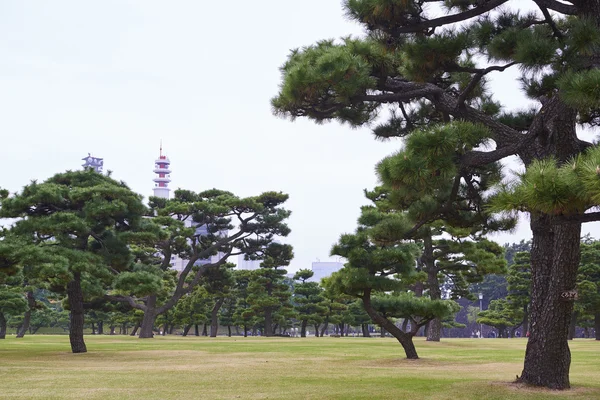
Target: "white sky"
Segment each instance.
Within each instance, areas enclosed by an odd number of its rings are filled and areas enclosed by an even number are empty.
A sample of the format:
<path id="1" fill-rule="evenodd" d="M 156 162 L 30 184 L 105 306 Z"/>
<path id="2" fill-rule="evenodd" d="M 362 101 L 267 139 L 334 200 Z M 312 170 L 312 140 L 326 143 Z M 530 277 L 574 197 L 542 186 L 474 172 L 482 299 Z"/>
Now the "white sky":
<path id="1" fill-rule="evenodd" d="M 146 196 L 152 195 L 154 159 L 158 156 L 160 139 L 172 163 L 172 186 L 198 191 L 217 187 L 244 197 L 273 189 L 291 195 L 286 207 L 294 211 L 289 223 L 293 233 L 284 241 L 294 245 L 296 257 L 288 269 L 308 268 L 313 260 L 329 261 L 329 250 L 341 233 L 354 231 L 360 205 L 366 204 L 362 190 L 375 186 L 374 164 L 400 147 L 397 141 L 382 143 L 374 140 L 368 129 L 352 130 L 334 123 L 319 126 L 305 119 L 290 123 L 271 114 L 270 99 L 277 94 L 280 75 L 278 68 L 285 62 L 289 50 L 323 39 L 362 33 L 359 26 L 344 19 L 340 0 L 307 0 L 300 2 L 269 0 L 254 2 L 235 0 L 227 2 L 205 1 L 105 0 L 101 2 L 55 0 L 51 1 L 0 1 L 0 86 L 0 130 L 4 144 L 3 163 L 5 168 L 0 186 L 15 192 L 34 178 L 40 180 L 68 169 L 79 169 L 86 153 L 104 158 L 105 168 L 113 171 L 113 177 L 126 181 L 132 189 Z M 517 71 L 512 71 L 493 83 L 493 89 L 502 102 L 516 108 L 525 104 L 514 80 Z M 501 243 L 530 238 L 526 221 L 514 234 L 491 237 Z"/>

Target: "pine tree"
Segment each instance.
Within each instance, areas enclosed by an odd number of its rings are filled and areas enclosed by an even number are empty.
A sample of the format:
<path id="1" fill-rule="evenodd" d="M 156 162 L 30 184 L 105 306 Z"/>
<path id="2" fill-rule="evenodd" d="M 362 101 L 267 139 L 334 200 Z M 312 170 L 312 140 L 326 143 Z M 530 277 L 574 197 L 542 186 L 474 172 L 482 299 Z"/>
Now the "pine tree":
<path id="1" fill-rule="evenodd" d="M 582 315 L 588 315 L 594 320 L 595 336 L 596 340 L 600 340 L 600 241 L 593 241 L 586 243 L 584 242 L 581 247 L 581 265 L 578 272 L 577 286 L 578 298 L 577 302 L 581 310 Z"/>
<path id="2" fill-rule="evenodd" d="M 354 234 L 344 234 L 333 247 L 331 254 L 344 257 L 348 261 L 343 268 L 332 275 L 328 283 L 339 292 L 359 298 L 372 321 L 395 337 L 404 349 L 407 358 L 415 360 L 418 356 L 412 339 L 422 327 L 435 318 L 443 318 L 458 311 L 458 305 L 450 300 L 434 300 L 424 297 L 418 297 L 407 290 L 415 272 L 416 246 L 397 239 L 398 233 L 405 225 L 405 221 L 396 214 L 378 213 L 374 210 L 365 208 L 359 220 L 360 226 Z M 390 318 L 403 318 L 411 321 L 410 330 L 406 331 L 396 326 Z M 387 292 L 396 292 L 391 295 Z"/>
<path id="3" fill-rule="evenodd" d="M 323 294 L 323 290 L 317 282 L 312 282 L 306 281 L 314 275 L 313 271 L 308 269 L 301 269 L 294 275 L 293 279 L 300 282 L 295 283 L 293 297 L 297 314 L 297 318 L 301 321 L 301 326 L 300 337 L 306 337 L 306 328 L 308 324 L 316 325 L 315 331 L 315 336 L 318 337 L 318 326 L 323 322 L 327 309 Z"/>
<path id="4" fill-rule="evenodd" d="M 508 338 L 508 333 L 507 329 L 516 326 L 521 323 L 523 316 L 522 310 L 516 308 L 505 299 L 501 299 L 499 300 L 493 300 L 490 304 L 487 310 L 479 312 L 476 321 L 478 324 L 482 324 L 494 327 L 499 330 L 498 337 L 503 338 Z"/>
<path id="5" fill-rule="evenodd" d="M 378 138 L 409 137 L 424 131 L 444 139 L 430 144 L 453 157 L 433 158 L 407 155 L 406 163 L 391 167 L 398 177 L 403 174 L 437 185 L 437 179 L 466 180 L 475 170 L 513 155 L 522 161 L 526 170 L 517 183 L 502 190 L 496 200 L 496 210 L 516 210 L 529 212 L 532 232 L 532 302 L 530 310 L 531 327 L 520 382 L 557 389 L 568 389 L 570 358 L 567 337 L 573 303 L 563 300 L 562 294 L 575 289 L 578 264 L 581 223 L 600 219 L 600 213 L 587 211 L 598 205 L 600 150 L 578 137 L 578 126 L 596 126 L 600 120 L 600 0 L 578 1 L 530 0 L 540 11 L 524 13 L 505 7 L 508 0 L 465 1 L 461 0 L 344 0 L 346 15 L 366 28 L 367 37 L 325 41 L 293 51 L 282 68 L 282 81 L 279 93 L 272 101 L 275 113 L 290 118 L 307 117 L 319 123 L 334 120 L 356 126 L 375 122 L 378 116 L 390 117 L 373 128 Z M 486 87 L 490 73 L 501 73 L 512 67 L 521 68 L 520 85 L 536 105 L 528 110 L 503 110 Z M 431 15 L 436 5 L 448 12 L 446 16 Z"/>
<path id="6" fill-rule="evenodd" d="M 531 277 L 530 256 L 529 252 L 519 252 L 514 255 L 514 263 L 509 266 L 506 278 L 508 283 L 508 294 L 506 299 L 515 310 L 519 310 L 523 317 L 521 323 L 515 326 L 522 326 L 522 332 L 525 334 L 529 332 L 529 310 L 531 299 Z"/>
<path id="7" fill-rule="evenodd" d="M 229 192 L 213 189 L 198 193 L 187 190 L 176 190 L 172 199 L 151 198 L 149 215 L 143 228 L 148 234 L 140 237 L 134 250 L 137 263 L 133 269 L 115 277 L 114 290 L 109 299 L 128 303 L 131 307 L 144 311 L 144 317 L 140 330 L 139 338 L 153 338 L 152 330 L 157 317 L 171 309 L 182 296 L 193 291 L 210 271 L 227 263 L 228 257 L 243 254 L 259 259 L 277 235 L 286 236 L 290 230 L 284 222 L 291 213 L 280 206 L 289 198 L 284 193 L 266 192 L 257 196 L 241 198 Z M 170 260 L 176 255 L 185 261 L 185 266 L 176 276 L 173 287 L 168 286 L 168 275 L 173 273 Z"/>
<path id="8" fill-rule="evenodd" d="M 58 174 L 41 183 L 34 182 L 24 187 L 22 191 L 2 200 L 0 211 L 0 217 L 17 219 L 9 233 L 24 243 L 27 251 L 20 251 L 20 265 L 34 265 L 55 289 L 66 292 L 71 319 L 69 334 L 72 352 L 79 353 L 87 351 L 83 337 L 84 321 L 84 300 L 103 296 L 106 284 L 111 280 L 113 272 L 125 271 L 130 265 L 132 260 L 128 246 L 130 232 L 139 226 L 145 209 L 140 196 L 129 189 L 125 184 L 91 170 Z"/>
<path id="9" fill-rule="evenodd" d="M 258 270 L 252 271 L 252 276 L 247 289 L 248 293 L 247 302 L 251 305 L 252 315 L 261 321 L 264 327 L 264 335 L 268 337 L 273 336 L 275 332 L 276 325 L 281 323 L 281 316 L 284 316 L 284 321 L 289 314 L 288 311 L 293 309 L 290 299 L 292 294 L 289 285 L 284 281 L 287 271 L 283 268 L 287 266 L 293 257 L 292 247 L 285 244 L 273 243 L 266 249 L 264 258 Z M 246 317 L 251 316 L 246 313 Z"/>

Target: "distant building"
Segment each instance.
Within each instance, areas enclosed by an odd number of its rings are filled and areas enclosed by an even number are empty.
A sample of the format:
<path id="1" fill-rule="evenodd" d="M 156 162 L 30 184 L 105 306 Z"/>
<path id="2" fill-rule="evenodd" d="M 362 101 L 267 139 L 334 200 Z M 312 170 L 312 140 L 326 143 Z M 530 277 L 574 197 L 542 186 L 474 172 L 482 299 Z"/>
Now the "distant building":
<path id="1" fill-rule="evenodd" d="M 170 167 L 170 162 L 169 158 L 162 154 L 162 145 L 161 143 L 160 149 L 159 158 L 155 160 L 155 167 L 153 171 L 157 176 L 152 180 L 155 182 L 155 186 L 153 190 L 153 195 L 156 197 L 168 199 L 170 196 L 170 189 L 167 185 L 171 182 L 170 175 L 171 172 Z"/>
<path id="2" fill-rule="evenodd" d="M 260 268 L 260 263 L 261 265 L 262 260 L 245 260 L 243 254 L 239 254 L 241 255 L 238 255 L 237 268 L 239 270 L 256 270 Z"/>
<path id="3" fill-rule="evenodd" d="M 89 153 L 88 152 L 88 156 L 81 159 L 85 162 L 82 166 L 85 169 L 91 168 L 95 170 L 96 172 L 101 173 L 103 172 L 103 158 L 94 157 Z"/>
<path id="4" fill-rule="evenodd" d="M 314 274 L 310 281 L 316 282 L 320 282 L 322 278 L 330 277 L 332 273 L 337 271 L 344 267 L 342 262 L 313 262 L 311 268 Z"/>

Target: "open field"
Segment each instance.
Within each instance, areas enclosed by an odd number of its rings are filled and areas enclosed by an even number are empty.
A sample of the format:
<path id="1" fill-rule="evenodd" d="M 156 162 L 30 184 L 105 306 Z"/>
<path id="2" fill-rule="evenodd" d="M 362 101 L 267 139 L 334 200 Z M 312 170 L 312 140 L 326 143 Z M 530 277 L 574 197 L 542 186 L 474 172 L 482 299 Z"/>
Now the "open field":
<path id="1" fill-rule="evenodd" d="M 571 344 L 573 359 L 571 371 L 572 390 L 565 392 L 553 392 L 509 384 L 521 370 L 526 339 L 445 339 L 440 343 L 429 343 L 417 337 L 416 343 L 421 359 L 412 361 L 404 360 L 402 349 L 395 340 L 376 338 L 235 338 L 161 337 L 145 340 L 123 336 L 87 336 L 88 354 L 71 354 L 67 336 L 37 335 L 17 340 L 12 336 L 0 342 L 0 399 L 315 399 L 498 399 L 600 399 L 600 342 L 580 339 Z"/>

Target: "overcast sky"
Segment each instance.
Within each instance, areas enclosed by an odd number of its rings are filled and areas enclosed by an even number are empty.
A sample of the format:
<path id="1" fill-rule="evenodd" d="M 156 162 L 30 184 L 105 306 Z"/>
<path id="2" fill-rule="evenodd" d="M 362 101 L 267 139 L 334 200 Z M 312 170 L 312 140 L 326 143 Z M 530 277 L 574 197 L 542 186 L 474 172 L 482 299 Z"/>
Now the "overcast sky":
<path id="1" fill-rule="evenodd" d="M 361 27 L 344 19 L 341 1 L 318 0 L 290 1 L 275 0 L 247 1 L 152 1 L 148 0 L 50 1 L 0 1 L 0 51 L 4 57 L 0 67 L 0 130 L 3 141 L 3 172 L 0 186 L 15 192 L 33 179 L 42 180 L 60 171 L 81 168 L 82 159 L 87 153 L 104 158 L 105 167 L 146 197 L 152 194 L 154 161 L 158 155 L 160 139 L 172 164 L 171 187 L 198 191 L 216 187 L 245 197 L 269 190 L 282 191 L 291 195 L 286 207 L 293 211 L 289 224 L 293 233 L 284 241 L 294 245 L 296 257 L 289 269 L 307 268 L 313 260 L 328 261 L 330 249 L 341 233 L 354 231 L 360 206 L 364 204 L 363 189 L 375 186 L 374 164 L 400 147 L 397 141 L 382 143 L 374 140 L 368 129 L 352 130 L 334 123 L 319 126 L 305 119 L 292 122 L 272 116 L 269 100 L 278 93 L 279 70 L 290 50 L 322 39 L 361 34 Z M 526 103 L 517 92 L 514 70 L 491 86 L 503 103 L 518 108 Z M 530 238 L 526 220 L 514 234 L 491 237 L 501 243 Z"/>

